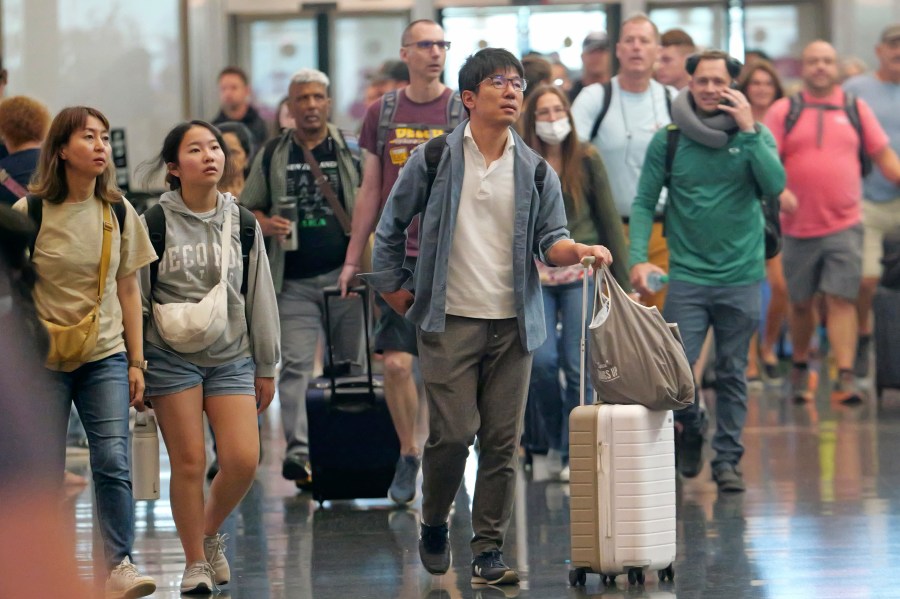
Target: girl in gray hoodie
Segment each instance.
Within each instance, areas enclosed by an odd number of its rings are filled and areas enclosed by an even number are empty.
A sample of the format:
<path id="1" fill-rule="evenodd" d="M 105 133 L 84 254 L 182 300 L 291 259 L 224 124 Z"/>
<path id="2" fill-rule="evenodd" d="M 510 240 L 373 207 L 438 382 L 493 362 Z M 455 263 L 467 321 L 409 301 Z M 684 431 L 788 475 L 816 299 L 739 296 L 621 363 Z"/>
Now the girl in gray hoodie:
<path id="1" fill-rule="evenodd" d="M 241 242 L 241 209 L 230 194 L 216 191 L 226 168 L 228 150 L 218 130 L 204 121 L 179 124 L 166 136 L 160 156 L 171 191 L 163 195 L 156 210 L 162 210 L 164 251 L 154 273 L 149 267 L 142 270 L 141 283 L 145 317 L 146 396 L 151 397 L 171 463 L 170 500 L 175 523 L 187 560 L 181 586 L 182 593 L 209 593 L 231 576 L 219 527 L 248 490 L 254 478 L 259 456 L 257 415 L 267 408 L 274 395 L 275 366 L 279 359 L 279 322 L 276 299 L 261 231 L 257 224 L 245 278 Z M 220 468 L 205 503 L 203 495 L 205 452 L 202 415 L 205 411 L 215 434 Z M 197 310 L 203 315 L 216 314 L 216 308 L 222 308 L 218 318 L 209 317 L 209 326 L 197 326 Z M 188 341 L 174 334 L 191 328 L 192 323 L 197 332 Z M 230 222 L 229 244 L 221 243 L 225 222 Z M 159 221 L 148 213 L 143 216 L 144 224 Z M 161 232 L 148 227 L 152 239 Z"/>

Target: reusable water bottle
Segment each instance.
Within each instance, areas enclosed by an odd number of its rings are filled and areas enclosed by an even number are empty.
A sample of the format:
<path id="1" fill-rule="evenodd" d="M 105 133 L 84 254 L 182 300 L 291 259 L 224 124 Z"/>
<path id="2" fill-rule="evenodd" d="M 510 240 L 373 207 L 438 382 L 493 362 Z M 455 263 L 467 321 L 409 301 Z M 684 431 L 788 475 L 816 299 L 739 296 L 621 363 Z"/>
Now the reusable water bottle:
<path id="1" fill-rule="evenodd" d="M 647 287 L 651 292 L 655 293 L 659 291 L 667 285 L 669 279 L 668 275 L 657 272 L 651 272 L 647 277 Z"/>
<path id="2" fill-rule="evenodd" d="M 159 441 L 155 417 L 149 409 L 142 412 L 138 412 L 135 421 L 132 442 L 132 483 L 134 500 L 145 500 L 160 499 L 160 478 Z"/>
<path id="3" fill-rule="evenodd" d="M 278 206 L 279 215 L 291 222 L 291 231 L 281 242 L 282 248 L 286 251 L 294 251 L 299 248 L 298 237 L 298 200 L 296 197 L 286 196 L 279 199 Z"/>

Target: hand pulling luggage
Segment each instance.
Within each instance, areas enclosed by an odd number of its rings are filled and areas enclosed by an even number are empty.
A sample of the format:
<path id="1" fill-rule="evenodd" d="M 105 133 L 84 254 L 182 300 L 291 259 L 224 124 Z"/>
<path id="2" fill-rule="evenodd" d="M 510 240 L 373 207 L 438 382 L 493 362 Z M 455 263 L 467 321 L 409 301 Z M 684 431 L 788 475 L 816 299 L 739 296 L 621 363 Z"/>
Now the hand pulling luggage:
<path id="1" fill-rule="evenodd" d="M 657 570 L 660 581 L 674 580 L 673 564 L 676 554 L 676 501 L 673 415 L 671 411 L 651 411 L 641 405 L 584 404 L 585 333 L 583 329 L 581 345 L 581 404 L 570 413 L 570 503 L 571 567 L 568 580 L 572 586 L 585 585 L 587 572 L 600 574 L 604 584 L 613 582 L 617 575 L 627 573 L 629 584 L 644 584 L 646 570 Z M 586 318 L 588 296 L 586 271 L 583 293 L 582 320 Z M 583 262 L 587 270 L 593 260 L 587 257 Z"/>
<path id="2" fill-rule="evenodd" d="M 329 357 L 329 365 L 324 376 L 311 381 L 306 397 L 313 498 L 321 504 L 327 500 L 367 498 L 386 498 L 399 456 L 400 446 L 384 396 L 382 377 L 372 375 L 369 336 L 369 312 L 368 291 L 364 286 L 353 290 L 360 296 L 364 315 L 367 369 L 365 375 L 353 376 L 345 365 L 334 363 L 331 331 L 330 300 L 341 296 L 337 288 L 324 289 L 325 317 L 325 342 Z"/>

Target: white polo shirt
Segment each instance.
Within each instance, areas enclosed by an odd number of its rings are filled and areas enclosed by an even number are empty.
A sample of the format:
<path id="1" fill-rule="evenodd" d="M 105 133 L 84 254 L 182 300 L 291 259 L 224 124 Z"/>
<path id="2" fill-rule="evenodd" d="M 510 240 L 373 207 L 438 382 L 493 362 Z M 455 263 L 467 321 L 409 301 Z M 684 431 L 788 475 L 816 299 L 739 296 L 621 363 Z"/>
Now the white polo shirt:
<path id="1" fill-rule="evenodd" d="M 515 206 L 513 166 L 515 153 L 513 135 L 508 133 L 506 146 L 500 158 L 488 165 L 473 138 L 468 123 L 464 132 L 463 146 L 465 162 L 465 169 L 456 223 L 449 257 L 446 296 L 446 314 L 483 319 L 504 319 L 516 316 L 513 276 L 513 241 Z"/>

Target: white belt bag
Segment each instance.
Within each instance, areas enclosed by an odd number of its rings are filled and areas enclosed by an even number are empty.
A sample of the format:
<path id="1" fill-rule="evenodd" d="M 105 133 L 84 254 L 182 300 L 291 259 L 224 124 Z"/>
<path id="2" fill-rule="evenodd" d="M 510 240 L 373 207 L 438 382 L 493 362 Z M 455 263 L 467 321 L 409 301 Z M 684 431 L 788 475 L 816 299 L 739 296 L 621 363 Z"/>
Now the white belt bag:
<path id="1" fill-rule="evenodd" d="M 232 253 L 232 210 L 230 204 L 226 209 L 221 238 L 222 251 L 221 260 L 221 275 L 219 283 L 198 303 L 176 303 L 160 304 L 153 301 L 153 314 L 157 331 L 169 346 L 180 353 L 196 353 L 209 347 L 224 334 L 227 324 L 227 275 Z"/>

